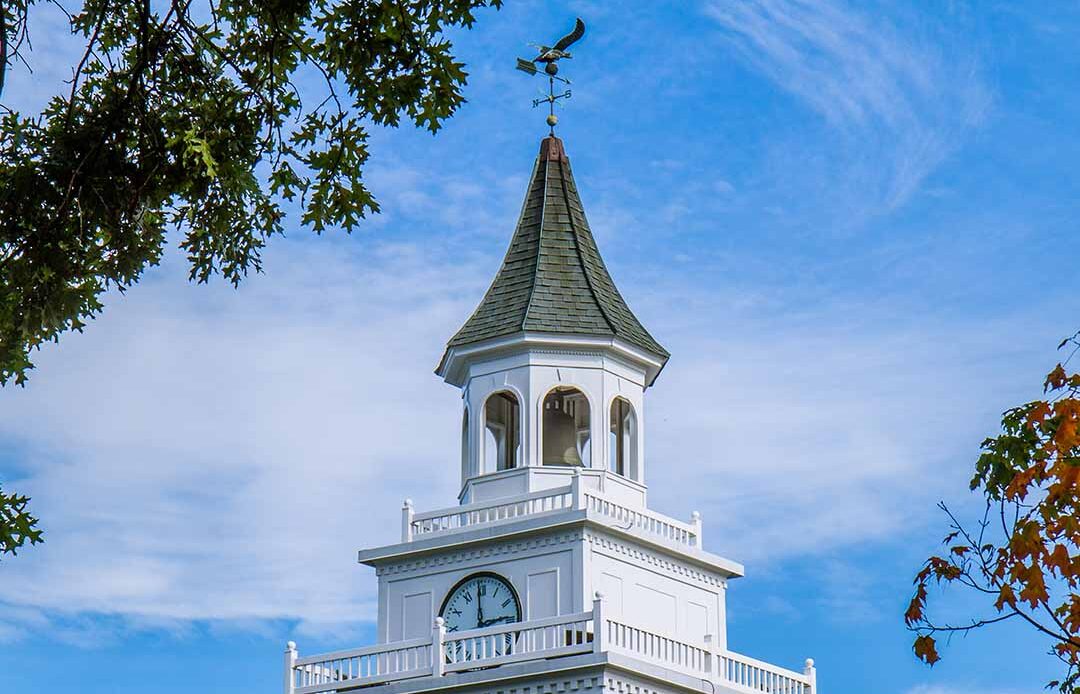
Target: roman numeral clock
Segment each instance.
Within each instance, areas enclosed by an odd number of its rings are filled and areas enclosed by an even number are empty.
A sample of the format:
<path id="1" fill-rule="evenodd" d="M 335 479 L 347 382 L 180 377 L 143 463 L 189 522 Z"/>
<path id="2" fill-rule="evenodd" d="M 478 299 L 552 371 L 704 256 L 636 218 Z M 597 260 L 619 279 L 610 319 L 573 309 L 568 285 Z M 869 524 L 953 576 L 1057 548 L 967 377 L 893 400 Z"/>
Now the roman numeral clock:
<path id="1" fill-rule="evenodd" d="M 728 649 L 726 609 L 728 584 L 743 575 L 743 566 L 704 549 L 701 515 L 689 513 L 681 520 L 653 511 L 646 501 L 645 398 L 670 356 L 635 316 L 612 281 L 589 227 L 563 142 L 553 134 L 542 139 L 504 262 L 476 309 L 448 343 L 435 373 L 462 392 L 460 455 L 448 456 L 461 471 L 457 504 L 419 513 L 407 499 L 401 511 L 401 536 L 391 544 L 359 551 L 359 562 L 374 569 L 379 584 L 376 644 L 307 656 L 290 641 L 285 654 L 284 694 L 367 690 L 367 694 L 397 694 L 446 690 L 459 694 L 559 694 L 584 690 L 640 694 L 690 693 L 817 694 L 816 671 L 810 659 L 798 670 L 771 665 Z M 585 30 L 582 25 L 527 64 L 541 65 L 553 86 L 558 61 Z M 659 463 L 653 473 L 661 484 L 677 484 Z"/>

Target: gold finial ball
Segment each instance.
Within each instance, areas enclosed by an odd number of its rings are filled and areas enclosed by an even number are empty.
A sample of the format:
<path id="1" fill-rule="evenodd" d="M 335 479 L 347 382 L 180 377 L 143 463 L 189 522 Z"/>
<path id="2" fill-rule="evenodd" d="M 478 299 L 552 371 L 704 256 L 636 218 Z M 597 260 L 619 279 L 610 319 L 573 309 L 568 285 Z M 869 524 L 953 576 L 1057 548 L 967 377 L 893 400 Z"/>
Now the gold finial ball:
<path id="1" fill-rule="evenodd" d="M 553 76 L 557 74 L 558 70 L 558 65 L 554 62 L 548 62 L 545 66 L 545 72 L 549 75 Z"/>
<path id="2" fill-rule="evenodd" d="M 558 121 L 557 116 L 553 114 L 549 114 L 546 119 L 547 124 L 551 127 L 557 126 Z"/>

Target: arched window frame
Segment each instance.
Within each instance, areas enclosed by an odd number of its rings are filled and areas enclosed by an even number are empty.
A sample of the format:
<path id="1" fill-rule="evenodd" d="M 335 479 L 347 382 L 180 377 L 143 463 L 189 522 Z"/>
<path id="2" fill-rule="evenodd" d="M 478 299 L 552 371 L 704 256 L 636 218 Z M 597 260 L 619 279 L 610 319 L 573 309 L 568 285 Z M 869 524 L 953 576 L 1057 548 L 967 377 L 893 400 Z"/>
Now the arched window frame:
<path id="1" fill-rule="evenodd" d="M 640 471 L 638 456 L 640 428 L 638 415 L 633 402 L 623 396 L 614 396 L 607 409 L 608 415 L 608 470 L 632 480 L 639 481 Z M 620 408 L 620 415 L 616 418 L 616 408 Z"/>
<path id="2" fill-rule="evenodd" d="M 461 476 L 463 484 L 471 475 L 470 446 L 470 414 L 467 402 L 463 408 L 461 436 Z"/>
<path id="3" fill-rule="evenodd" d="M 523 399 L 515 389 L 507 387 L 493 391 L 484 397 L 482 410 L 483 414 L 480 424 L 478 447 L 478 464 L 483 474 L 520 467 L 524 460 L 524 425 L 522 404 Z M 488 406 L 492 399 L 499 396 L 507 397 L 515 404 L 516 421 L 512 423 L 509 434 L 505 432 L 501 442 L 495 440 L 500 450 L 496 451 L 494 465 L 489 465 L 488 447 L 489 443 L 489 428 L 491 424 L 488 420 Z M 516 441 L 512 456 L 507 454 L 506 445 L 511 437 Z"/>

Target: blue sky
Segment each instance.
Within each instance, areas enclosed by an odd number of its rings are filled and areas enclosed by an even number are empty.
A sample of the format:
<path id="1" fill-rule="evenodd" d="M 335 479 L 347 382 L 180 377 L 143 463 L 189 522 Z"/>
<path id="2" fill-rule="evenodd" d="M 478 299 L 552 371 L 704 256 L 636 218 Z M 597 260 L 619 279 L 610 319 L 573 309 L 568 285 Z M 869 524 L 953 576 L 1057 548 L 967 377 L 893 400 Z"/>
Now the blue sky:
<path id="1" fill-rule="evenodd" d="M 42 350 L 28 388 L 0 390 L 0 480 L 32 495 L 49 541 L 0 566 L 0 691 L 145 692 L 219 692 L 277 690 L 283 643 L 294 638 L 304 654 L 369 642 L 375 577 L 354 563 L 355 549 L 393 540 L 400 500 L 410 495 L 421 509 L 449 505 L 455 496 L 459 394 L 431 374 L 445 341 L 474 307 L 502 259 L 544 125 L 529 103 L 540 84 L 511 69 L 528 42 L 560 35 L 579 14 L 590 28 L 565 70 L 575 81 L 560 124 L 588 216 L 613 275 L 635 312 L 674 356 L 648 397 L 647 466 L 651 506 L 678 518 L 702 510 L 709 549 L 747 564 L 747 575 L 729 590 L 732 648 L 791 668 L 814 656 L 824 691 L 893 694 L 1035 693 L 1056 672 L 1041 640 L 1012 625 L 952 641 L 933 670 L 913 661 L 901 616 L 915 571 L 945 531 L 937 499 L 970 513 L 977 502 L 964 491 L 979 443 L 1005 408 L 1035 396 L 1060 339 L 1078 328 L 1076 292 L 1066 291 L 1080 198 L 1079 8 L 1073 3 L 849 3 L 838 0 L 729 0 L 622 3 L 512 1 L 457 38 L 470 72 L 469 102 L 437 137 L 409 130 L 373 132 L 369 180 L 385 211 L 351 236 L 293 230 L 267 250 L 266 271 L 240 287 L 189 285 L 176 253 L 80 334 Z M 33 76 L 15 72 L 4 99 L 30 109 L 61 84 L 69 48 L 43 8 Z M 958 593 L 946 599 L 957 614 L 966 606 Z"/>

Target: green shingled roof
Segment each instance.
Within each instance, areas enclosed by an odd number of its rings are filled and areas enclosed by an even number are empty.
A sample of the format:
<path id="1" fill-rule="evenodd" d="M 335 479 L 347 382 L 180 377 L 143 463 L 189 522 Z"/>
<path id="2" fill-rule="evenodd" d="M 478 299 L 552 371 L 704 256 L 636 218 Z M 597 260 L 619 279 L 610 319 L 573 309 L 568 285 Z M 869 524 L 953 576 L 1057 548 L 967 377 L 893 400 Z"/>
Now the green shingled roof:
<path id="1" fill-rule="evenodd" d="M 616 336 L 666 361 L 669 354 L 648 332 L 635 317 L 616 288 L 602 260 L 588 225 L 562 142 L 554 136 L 543 139 L 517 227 L 501 268 L 477 309 L 448 343 L 448 349 L 522 332 L 554 333 L 609 337 Z"/>

